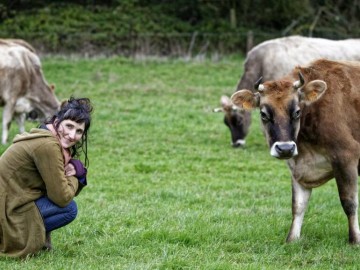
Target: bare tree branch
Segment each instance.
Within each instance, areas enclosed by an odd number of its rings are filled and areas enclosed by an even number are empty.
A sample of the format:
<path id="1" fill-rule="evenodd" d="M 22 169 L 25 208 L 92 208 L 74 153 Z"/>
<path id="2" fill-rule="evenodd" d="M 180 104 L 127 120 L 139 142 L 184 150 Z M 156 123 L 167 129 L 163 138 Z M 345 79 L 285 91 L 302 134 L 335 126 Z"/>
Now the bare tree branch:
<path id="1" fill-rule="evenodd" d="M 309 29 L 309 37 L 312 37 L 313 35 L 313 30 L 314 30 L 324 8 L 322 7 L 320 7 L 316 15 L 314 20 Z"/>

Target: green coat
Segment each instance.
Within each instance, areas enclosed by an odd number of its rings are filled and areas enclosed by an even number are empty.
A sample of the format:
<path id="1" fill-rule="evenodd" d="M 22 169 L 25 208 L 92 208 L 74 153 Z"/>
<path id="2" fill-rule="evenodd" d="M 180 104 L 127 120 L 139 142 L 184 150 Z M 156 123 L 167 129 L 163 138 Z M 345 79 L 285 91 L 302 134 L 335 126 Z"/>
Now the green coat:
<path id="1" fill-rule="evenodd" d="M 3 154 L 0 158 L 0 255 L 16 257 L 25 257 L 26 255 L 33 254 L 41 250 L 45 242 L 45 227 L 40 213 L 34 201 L 45 194 L 56 204 L 63 207 L 70 203 L 78 191 L 79 185 L 76 177 L 66 177 L 64 169 L 64 160 L 61 146 L 57 138 L 54 137 L 50 131 L 43 129 L 31 129 L 30 133 L 25 133 L 16 136 L 12 144 Z"/>

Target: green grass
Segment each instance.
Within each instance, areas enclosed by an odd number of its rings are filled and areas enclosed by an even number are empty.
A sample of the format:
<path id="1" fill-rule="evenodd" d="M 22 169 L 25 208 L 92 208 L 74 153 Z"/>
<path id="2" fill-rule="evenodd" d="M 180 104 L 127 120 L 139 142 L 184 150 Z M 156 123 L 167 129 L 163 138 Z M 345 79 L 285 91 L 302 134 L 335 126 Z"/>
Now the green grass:
<path id="1" fill-rule="evenodd" d="M 314 191 L 305 218 L 301 240 L 291 244 L 284 244 L 291 222 L 291 197 L 290 174 L 285 163 L 271 158 L 259 127 L 258 112 L 253 113 L 253 122 L 245 150 L 230 148 L 230 133 L 222 122 L 224 115 L 212 113 L 212 109 L 219 106 L 220 95 L 232 93 L 242 71 L 242 60 L 239 56 L 215 62 L 187 62 L 179 60 L 158 60 L 138 61 L 120 58 L 102 59 L 78 59 L 48 58 L 42 59 L 44 72 L 48 81 L 56 83 L 56 92 L 60 100 L 73 95 L 90 97 L 95 105 L 89 143 L 90 166 L 88 177 L 88 187 L 76 198 L 79 208 L 78 218 L 69 225 L 52 233 L 54 250 L 25 260 L 0 259 L 0 269 L 340 269 L 356 269 L 360 261 L 358 248 L 347 244 L 347 222 L 339 201 L 334 180 Z M 17 127 L 14 123 L 11 130 L 11 138 L 16 133 Z M 27 123 L 27 129 L 34 127 L 34 123 Z M 0 153 L 7 148 L 0 145 Z"/>

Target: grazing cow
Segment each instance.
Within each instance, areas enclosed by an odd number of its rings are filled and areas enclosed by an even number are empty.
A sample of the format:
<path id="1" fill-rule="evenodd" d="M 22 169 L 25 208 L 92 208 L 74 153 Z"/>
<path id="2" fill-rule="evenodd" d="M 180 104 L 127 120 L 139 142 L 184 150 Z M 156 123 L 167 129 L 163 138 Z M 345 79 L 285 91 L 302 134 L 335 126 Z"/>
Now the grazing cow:
<path id="1" fill-rule="evenodd" d="M 297 67 L 287 76 L 279 80 L 257 84 L 257 92 L 246 90 L 241 90 L 234 93 L 231 98 L 233 104 L 248 110 L 258 107 L 260 111 L 261 122 L 272 156 L 281 159 L 286 159 L 292 175 L 292 211 L 293 215 L 292 224 L 287 239 L 290 242 L 299 238 L 305 210 L 313 188 L 320 186 L 332 178 L 336 179 L 340 200 L 344 211 L 348 218 L 349 236 L 350 243 L 360 244 L 360 234 L 358 222 L 358 177 L 360 154 L 360 62 L 343 61 L 339 62 L 323 59 L 319 59 L 304 67 Z"/>
<path id="2" fill-rule="evenodd" d="M 214 112 L 224 112 L 224 121 L 225 125 L 229 128 L 231 135 L 231 146 L 236 147 L 245 146 L 246 140 L 245 142 L 245 137 L 247 136 L 251 122 L 251 113 L 248 111 L 242 110 L 233 104 L 228 96 L 223 95 L 220 100 L 222 107 L 214 109 Z"/>
<path id="3" fill-rule="evenodd" d="M 360 39 L 350 39 L 337 41 L 319 38 L 313 38 L 297 36 L 291 36 L 271 40 L 261 43 L 248 52 L 244 65 L 244 72 L 237 86 L 237 90 L 244 89 L 251 89 L 258 78 L 263 77 L 264 81 L 279 79 L 289 73 L 294 66 L 307 64 L 312 61 L 319 58 L 325 58 L 331 60 L 360 60 Z M 244 145 L 246 136 L 251 122 L 250 120 L 251 116 L 249 112 L 234 108 L 229 98 L 223 96 L 221 99 L 221 108 L 214 111 L 224 111 L 224 123 L 229 127 L 232 139 L 232 145 L 236 147 Z"/>
<path id="4" fill-rule="evenodd" d="M 25 112 L 40 120 L 50 116 L 58 110 L 60 104 L 54 93 L 54 88 L 49 86 L 44 77 L 41 66 L 40 60 L 30 45 L 24 41 L 20 40 L 8 40 L 0 39 L 0 106 L 4 106 L 2 124 L 2 144 L 6 144 L 11 123 L 13 117 L 17 118 L 20 128 L 20 132 L 24 131 L 24 126 Z"/>

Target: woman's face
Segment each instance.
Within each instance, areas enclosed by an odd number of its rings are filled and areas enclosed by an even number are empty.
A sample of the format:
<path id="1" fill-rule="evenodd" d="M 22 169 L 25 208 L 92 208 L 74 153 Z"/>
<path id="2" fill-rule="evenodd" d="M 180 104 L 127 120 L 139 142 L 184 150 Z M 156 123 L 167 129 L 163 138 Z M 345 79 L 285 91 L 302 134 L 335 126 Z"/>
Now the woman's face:
<path id="1" fill-rule="evenodd" d="M 76 144 L 82 137 L 84 133 L 85 125 L 85 123 L 78 123 L 74 121 L 70 120 L 63 120 L 60 124 L 58 130 L 58 131 L 60 142 L 63 148 L 69 148 Z"/>

